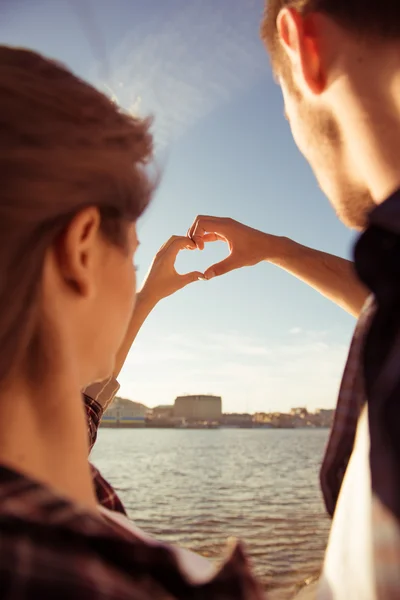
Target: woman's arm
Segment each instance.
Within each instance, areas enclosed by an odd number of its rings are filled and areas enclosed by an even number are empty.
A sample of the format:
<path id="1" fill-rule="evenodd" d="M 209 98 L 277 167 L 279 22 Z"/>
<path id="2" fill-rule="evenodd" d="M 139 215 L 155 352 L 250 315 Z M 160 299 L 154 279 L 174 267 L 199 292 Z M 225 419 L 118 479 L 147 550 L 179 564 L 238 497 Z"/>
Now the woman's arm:
<path id="1" fill-rule="evenodd" d="M 173 236 L 162 247 L 156 255 L 141 289 L 137 295 L 135 309 L 123 343 L 118 351 L 113 376 L 118 377 L 133 343 L 140 329 L 150 313 L 160 300 L 175 293 L 189 284 L 204 278 L 203 274 L 196 271 L 182 275 L 177 273 L 175 269 L 175 263 L 178 253 L 184 249 L 197 250 L 196 244 L 186 236 Z"/>
<path id="2" fill-rule="evenodd" d="M 91 450 L 96 440 L 98 427 L 103 414 L 113 400 L 119 389 L 117 378 L 124 364 L 130 349 L 142 325 L 150 313 L 160 300 L 175 293 L 189 284 L 203 278 L 202 272 L 193 272 L 183 275 L 177 273 L 174 266 L 178 253 L 185 249 L 196 249 L 196 245 L 186 237 L 173 236 L 158 252 L 152 264 L 141 289 L 137 296 L 135 307 L 125 338 L 117 354 L 113 375 L 106 381 L 94 384 L 86 388 L 83 393 L 88 423 L 89 446 Z"/>

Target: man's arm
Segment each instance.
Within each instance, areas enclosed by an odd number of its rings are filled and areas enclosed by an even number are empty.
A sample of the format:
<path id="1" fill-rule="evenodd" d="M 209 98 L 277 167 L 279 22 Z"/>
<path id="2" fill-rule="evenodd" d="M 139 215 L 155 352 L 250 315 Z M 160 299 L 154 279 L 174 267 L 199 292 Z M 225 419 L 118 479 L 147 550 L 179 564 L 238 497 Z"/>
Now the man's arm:
<path id="1" fill-rule="evenodd" d="M 210 267 L 205 273 L 206 279 L 222 275 L 232 270 L 246 266 L 250 266 L 266 261 L 279 266 L 309 285 L 353 315 L 358 317 L 368 294 L 366 289 L 357 278 L 351 261 L 303 246 L 287 238 L 271 235 L 251 228 L 231 219 L 203 216 L 198 216 L 187 234 L 201 250 L 205 242 L 222 241 L 227 242 L 230 252 L 229 256 L 221 262 Z"/>
<path id="2" fill-rule="evenodd" d="M 353 262 L 333 255 L 304 246 L 287 238 L 280 238 L 276 246 L 280 246 L 280 252 L 270 262 L 282 268 L 310 286 L 354 316 L 358 318 L 369 293 L 359 280 L 355 272 Z"/>

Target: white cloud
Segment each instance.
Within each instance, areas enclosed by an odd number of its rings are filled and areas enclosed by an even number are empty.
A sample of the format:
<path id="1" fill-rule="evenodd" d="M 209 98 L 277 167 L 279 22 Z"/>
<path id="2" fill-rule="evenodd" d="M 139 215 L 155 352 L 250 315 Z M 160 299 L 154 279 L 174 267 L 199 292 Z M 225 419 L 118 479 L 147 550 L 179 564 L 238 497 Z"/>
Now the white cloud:
<path id="1" fill-rule="evenodd" d="M 155 136 L 159 146 L 164 146 L 181 134 L 194 123 L 249 87 L 268 71 L 268 63 L 258 35 L 260 2 L 256 0 L 230 0 L 228 10 L 225 0 L 205 0 L 201 3 L 178 0 L 174 3 L 176 9 L 165 14 L 158 10 L 149 21 L 141 23 L 140 31 L 133 25 L 131 31 L 122 39 L 109 58 L 107 67 L 108 77 L 100 82 L 106 90 L 113 95 L 124 108 L 134 110 L 140 109 L 141 114 L 155 114 Z"/>
<path id="2" fill-rule="evenodd" d="M 121 377 L 122 394 L 150 405 L 172 402 L 177 395 L 184 393 L 213 393 L 222 395 L 225 411 L 252 411 L 289 410 L 292 406 L 303 405 L 311 409 L 334 406 L 348 347 L 329 340 L 329 334 L 323 332 L 324 341 L 319 340 L 319 332 L 306 332 L 293 338 L 291 343 L 284 342 L 268 345 L 264 341 L 232 332 L 228 333 L 205 333 L 195 338 L 190 338 L 176 334 L 155 340 L 145 339 L 138 341 L 131 353 Z"/>
<path id="3" fill-rule="evenodd" d="M 293 328 L 288 332 L 292 335 L 297 335 L 301 333 L 302 333 L 302 329 L 299 327 L 295 327 Z"/>

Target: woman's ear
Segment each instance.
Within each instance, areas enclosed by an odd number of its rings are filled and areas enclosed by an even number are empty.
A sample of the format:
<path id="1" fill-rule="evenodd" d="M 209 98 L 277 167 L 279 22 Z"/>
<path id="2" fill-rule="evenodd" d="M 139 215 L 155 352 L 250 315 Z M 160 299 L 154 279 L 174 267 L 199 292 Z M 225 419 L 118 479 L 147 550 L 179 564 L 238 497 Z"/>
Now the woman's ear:
<path id="1" fill-rule="evenodd" d="M 95 281 L 96 266 L 97 266 L 100 254 L 101 233 L 100 231 L 101 219 L 99 211 L 96 207 L 89 207 L 81 211 L 72 219 L 59 242 L 57 249 L 57 257 L 61 275 L 67 284 L 82 296 L 88 296 L 92 294 L 96 286 Z"/>

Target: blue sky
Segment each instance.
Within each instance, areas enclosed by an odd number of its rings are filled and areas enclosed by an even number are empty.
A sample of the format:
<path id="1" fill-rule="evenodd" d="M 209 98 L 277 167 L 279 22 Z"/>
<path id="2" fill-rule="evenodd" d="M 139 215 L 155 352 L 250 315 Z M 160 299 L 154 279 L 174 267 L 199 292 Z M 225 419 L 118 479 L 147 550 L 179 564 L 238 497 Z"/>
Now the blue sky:
<path id="1" fill-rule="evenodd" d="M 185 234 L 197 213 L 229 216 L 268 232 L 291 237 L 304 244 L 350 258 L 354 235 L 340 224 L 294 144 L 283 111 L 281 93 L 273 81 L 267 56 L 257 34 L 264 0 L 31 0 L 3 0 L 0 23 L 1 43 L 31 47 L 65 62 L 76 72 L 115 97 L 125 108 L 155 115 L 154 132 L 164 178 L 153 204 L 140 223 L 139 280 L 144 276 L 155 252 L 172 234 Z M 159 304 L 146 322 L 128 358 L 120 379 L 122 395 L 151 406 L 173 402 L 175 396 L 185 393 L 213 393 L 222 395 L 224 411 L 288 410 L 291 406 L 333 407 L 355 320 L 298 280 L 266 263 L 208 282 L 199 282 Z M 202 269 L 228 253 L 223 244 L 213 244 L 202 253 L 187 253 L 178 257 L 178 271 Z"/>

